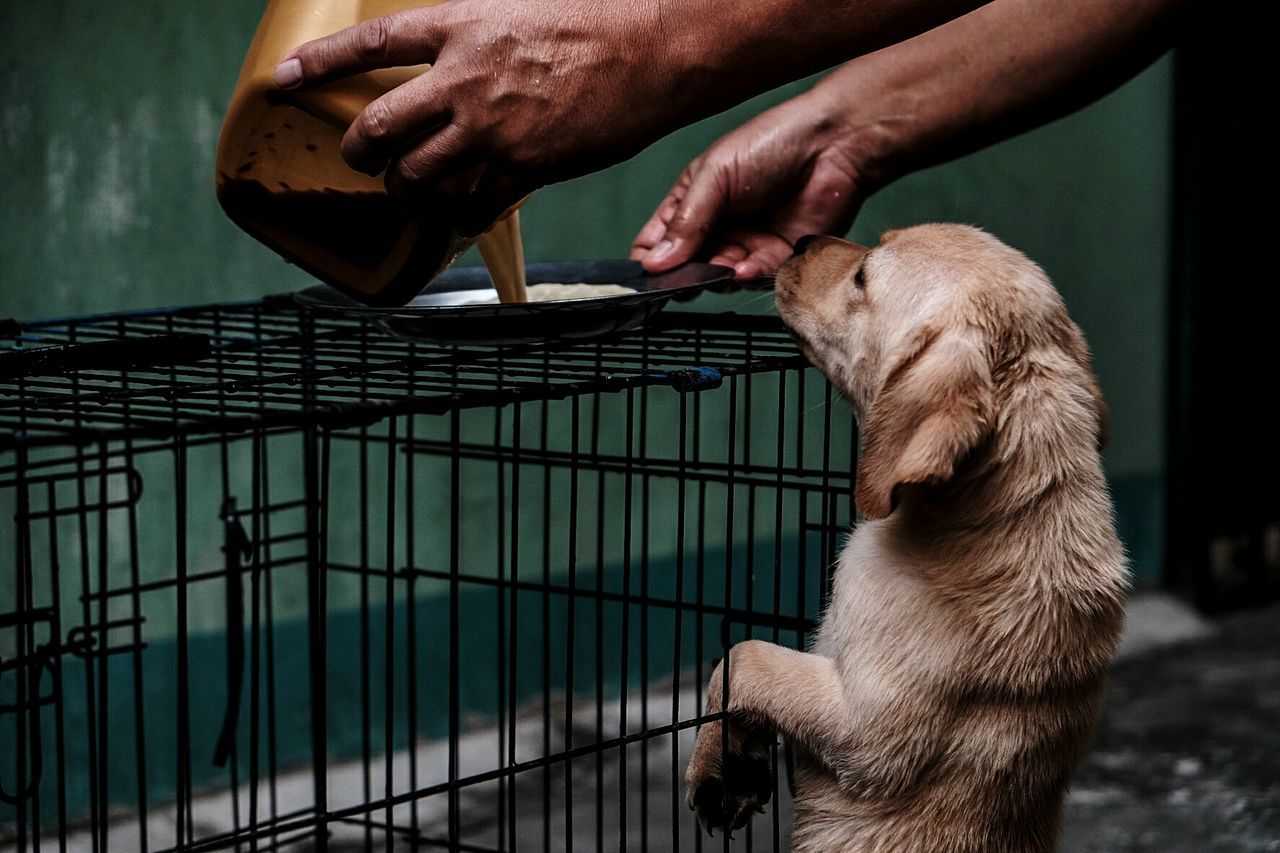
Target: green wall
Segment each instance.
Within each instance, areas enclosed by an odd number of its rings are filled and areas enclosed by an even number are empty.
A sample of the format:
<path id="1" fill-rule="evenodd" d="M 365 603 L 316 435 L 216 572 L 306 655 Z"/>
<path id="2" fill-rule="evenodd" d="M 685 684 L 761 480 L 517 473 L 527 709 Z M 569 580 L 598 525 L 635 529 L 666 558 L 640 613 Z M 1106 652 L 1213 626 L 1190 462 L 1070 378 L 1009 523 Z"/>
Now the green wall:
<path id="1" fill-rule="evenodd" d="M 50 1 L 0 4 L 0 211 L 0 316 L 28 318 L 131 307 L 243 298 L 302 287 L 307 277 L 240 233 L 224 217 L 213 198 L 213 155 L 221 117 L 262 4 L 243 0 L 214 3 Z M 983 225 L 1042 263 L 1058 283 L 1093 345 L 1114 421 L 1107 463 L 1117 494 L 1121 525 L 1142 577 L 1156 578 L 1160 564 L 1165 344 L 1164 315 L 1170 216 L 1170 64 L 1166 59 L 1111 97 L 1069 119 L 959 162 L 915 175 L 873 198 L 853 231 L 866 240 L 885 228 L 941 218 Z M 684 164 L 717 136 L 784 94 L 775 93 L 684 130 L 607 172 L 544 190 L 526 208 L 529 259 L 624 255 L 632 236 Z M 706 297 L 705 308 L 726 307 L 733 297 Z"/>

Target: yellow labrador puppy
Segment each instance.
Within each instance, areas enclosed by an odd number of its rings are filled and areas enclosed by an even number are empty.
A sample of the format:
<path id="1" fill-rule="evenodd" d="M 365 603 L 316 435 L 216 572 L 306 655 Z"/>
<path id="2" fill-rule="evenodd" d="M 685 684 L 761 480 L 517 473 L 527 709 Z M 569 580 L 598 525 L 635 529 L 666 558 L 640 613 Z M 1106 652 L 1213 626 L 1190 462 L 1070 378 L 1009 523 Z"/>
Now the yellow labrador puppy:
<path id="1" fill-rule="evenodd" d="M 1090 739 L 1103 695 L 1104 673 L 1122 631 L 1127 572 L 1099 456 L 1106 416 L 1085 341 L 1045 274 L 1027 258 L 979 229 L 952 225 L 925 225 L 887 233 L 874 250 L 833 238 L 808 238 L 776 277 L 779 312 L 810 358 L 850 400 L 863 433 L 855 496 L 861 516 L 835 568 L 832 599 L 810 653 L 753 640 L 737 644 L 710 679 L 707 712 L 729 711 L 728 722 L 702 726 L 686 775 L 690 805 L 707 828 L 740 828 L 768 797 L 767 746 L 780 731 L 797 754 L 794 851 L 1042 851 L 1054 848 L 1068 776 Z"/>

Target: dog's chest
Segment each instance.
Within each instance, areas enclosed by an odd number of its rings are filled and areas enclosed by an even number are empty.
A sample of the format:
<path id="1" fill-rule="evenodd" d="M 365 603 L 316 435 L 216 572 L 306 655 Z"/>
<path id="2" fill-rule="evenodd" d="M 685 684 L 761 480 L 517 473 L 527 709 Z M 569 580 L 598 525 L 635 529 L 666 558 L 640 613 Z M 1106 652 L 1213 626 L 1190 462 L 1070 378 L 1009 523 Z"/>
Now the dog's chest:
<path id="1" fill-rule="evenodd" d="M 830 601 L 819 628 L 813 651 L 836 661 L 840 670 L 867 672 L 868 665 L 892 669 L 943 666 L 961 638 L 955 637 L 950 621 L 943 616 L 944 606 L 921 571 L 885 545 L 877 522 L 861 524 L 851 536 L 838 561 Z"/>

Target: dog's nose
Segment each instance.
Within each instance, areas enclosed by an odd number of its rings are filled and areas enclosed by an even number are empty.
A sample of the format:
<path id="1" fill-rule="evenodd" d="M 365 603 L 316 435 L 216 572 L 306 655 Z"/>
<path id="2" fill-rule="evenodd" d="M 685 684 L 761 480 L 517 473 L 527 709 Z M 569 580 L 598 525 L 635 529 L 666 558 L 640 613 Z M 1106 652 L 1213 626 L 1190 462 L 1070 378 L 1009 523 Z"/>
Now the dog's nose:
<path id="1" fill-rule="evenodd" d="M 812 234 L 801 236 L 794 244 L 792 257 L 797 257 L 804 254 L 822 235 Z"/>

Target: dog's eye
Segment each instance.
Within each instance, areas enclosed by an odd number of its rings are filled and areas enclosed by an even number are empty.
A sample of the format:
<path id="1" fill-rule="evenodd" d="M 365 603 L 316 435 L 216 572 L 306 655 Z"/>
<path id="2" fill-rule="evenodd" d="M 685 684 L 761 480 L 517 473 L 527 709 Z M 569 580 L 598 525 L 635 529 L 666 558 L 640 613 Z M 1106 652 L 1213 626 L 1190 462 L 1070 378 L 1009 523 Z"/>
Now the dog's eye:
<path id="1" fill-rule="evenodd" d="M 853 281 L 858 288 L 865 288 L 865 278 L 864 267 L 860 266 L 855 274 Z"/>

